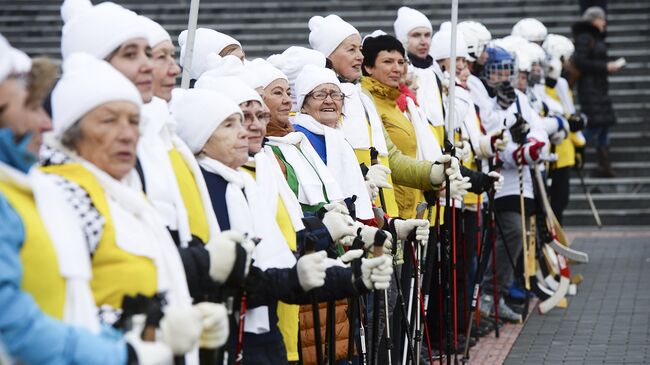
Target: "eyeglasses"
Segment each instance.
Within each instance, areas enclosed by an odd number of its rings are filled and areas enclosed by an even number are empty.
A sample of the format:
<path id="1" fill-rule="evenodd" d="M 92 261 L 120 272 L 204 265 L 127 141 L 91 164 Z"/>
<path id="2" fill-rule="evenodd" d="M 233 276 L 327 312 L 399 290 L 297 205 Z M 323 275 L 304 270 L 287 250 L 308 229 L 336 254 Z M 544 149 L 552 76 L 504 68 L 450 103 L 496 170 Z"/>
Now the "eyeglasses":
<path id="1" fill-rule="evenodd" d="M 342 101 L 346 96 L 344 93 L 340 92 L 332 92 L 319 91 L 311 93 L 310 93 L 305 96 L 311 97 L 316 100 L 324 100 L 329 96 L 332 100 L 337 101 Z"/>

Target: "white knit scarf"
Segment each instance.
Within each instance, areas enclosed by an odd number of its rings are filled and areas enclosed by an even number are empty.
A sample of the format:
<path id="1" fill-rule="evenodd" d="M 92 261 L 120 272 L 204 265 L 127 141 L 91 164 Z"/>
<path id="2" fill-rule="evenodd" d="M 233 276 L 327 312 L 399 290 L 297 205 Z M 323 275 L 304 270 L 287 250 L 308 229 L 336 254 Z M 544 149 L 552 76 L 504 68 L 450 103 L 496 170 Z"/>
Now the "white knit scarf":
<path id="1" fill-rule="evenodd" d="M 373 146 L 381 156 L 387 156 L 388 152 L 385 137 L 383 130 L 383 124 L 374 104 L 370 98 L 362 92 L 359 84 L 345 83 L 341 83 L 341 90 L 346 96 L 343 112 L 343 120 L 341 124 L 341 128 L 345 137 L 354 149 L 368 149 Z M 368 132 L 368 125 L 370 125 L 370 135 Z"/>
<path id="2" fill-rule="evenodd" d="M 323 162 L 305 135 L 299 132 L 292 132 L 283 137 L 267 137 L 269 140 L 265 149 L 270 148 L 269 146 L 277 146 L 280 150 L 287 161 L 295 171 L 299 184 L 298 201 L 303 204 L 310 205 L 316 205 L 320 203 L 327 202 L 340 201 L 344 199 L 340 186 L 334 178 L 331 172 Z M 328 199 L 326 199 L 323 193 L 324 188 Z"/>
<path id="3" fill-rule="evenodd" d="M 416 105 L 412 98 L 407 96 L 406 98 L 407 104 L 407 113 L 405 113 L 407 117 L 411 122 L 415 130 L 417 146 L 416 157 L 418 160 L 422 160 L 434 162 L 442 155 L 442 149 L 434 135 L 426 116 L 421 108 Z"/>
<path id="4" fill-rule="evenodd" d="M 249 174 L 240 169 L 235 170 L 212 158 L 203 156 L 198 159 L 199 164 L 207 171 L 223 177 L 228 183 L 225 195 L 231 229 L 247 234 L 251 237 L 257 237 L 262 239 L 253 252 L 254 265 L 263 270 L 273 267 L 278 268 L 292 267 L 296 261 L 288 246 L 276 221 L 274 209 L 270 209 L 268 201 L 269 196 L 261 196 L 256 183 Z M 270 328 L 267 306 L 247 310 L 244 331 L 258 334 L 268 332 Z M 263 171 L 263 176 L 267 173 Z"/>
<path id="5" fill-rule="evenodd" d="M 301 126 L 314 134 L 321 135 L 325 137 L 327 160 L 327 166 L 338 179 L 342 192 L 346 197 L 357 196 L 355 203 L 357 217 L 364 220 L 368 220 L 373 218 L 372 204 L 368 195 L 363 176 L 353 149 L 341 131 L 324 125 L 315 120 L 312 116 L 302 113 L 298 113 L 294 118 L 293 123 Z"/>

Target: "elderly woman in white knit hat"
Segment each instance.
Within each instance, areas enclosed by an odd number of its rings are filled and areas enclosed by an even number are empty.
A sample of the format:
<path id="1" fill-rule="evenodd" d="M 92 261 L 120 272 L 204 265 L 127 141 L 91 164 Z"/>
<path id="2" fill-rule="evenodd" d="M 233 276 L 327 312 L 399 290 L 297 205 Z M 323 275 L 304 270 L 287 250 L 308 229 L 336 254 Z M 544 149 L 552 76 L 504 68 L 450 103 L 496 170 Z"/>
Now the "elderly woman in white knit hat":
<path id="1" fill-rule="evenodd" d="M 200 303 L 193 307 L 180 257 L 172 240 L 155 210 L 139 191 L 139 180 L 134 172 L 136 145 L 138 141 L 141 95 L 132 83 L 107 63 L 85 54 L 72 54 L 65 60 L 63 76 L 52 93 L 53 119 L 54 127 L 51 144 L 67 154 L 67 160 L 63 163 L 42 168 L 56 185 L 83 223 L 83 234 L 92 256 L 92 282 L 93 295 L 98 306 L 117 309 L 121 307 L 125 297 L 139 295 L 150 296 L 164 291 L 169 306 L 161 325 L 163 337 L 175 354 L 183 354 L 198 346 L 200 337 L 202 347 L 215 348 L 223 344 L 227 336 L 227 317 L 225 307 L 211 303 Z M 192 364 L 198 360 L 194 352 L 188 359 Z"/>
<path id="2" fill-rule="evenodd" d="M 384 201 L 375 200 L 375 204 L 382 207 L 389 216 L 395 217 L 399 215 L 392 185 L 394 179 L 400 184 L 417 187 L 426 186 L 433 188 L 430 178 L 431 164 L 419 162 L 402 153 L 393 143 L 383 127 L 381 118 L 373 101 L 361 88 L 358 82 L 362 76 L 361 67 L 364 57 L 361 51 L 361 38 L 357 29 L 334 14 L 326 17 L 316 16 L 311 18 L 309 22 L 310 33 L 309 38 L 311 47 L 321 52 L 332 61 L 333 70 L 337 73 L 338 77 L 347 81 L 341 83 L 341 89 L 346 96 L 341 127 L 346 139 L 353 147 L 359 163 L 370 168 L 365 178 L 383 190 Z M 371 153 L 373 149 L 377 151 L 379 164 L 372 164 Z"/>
<path id="3" fill-rule="evenodd" d="M 335 267 L 325 272 L 328 265 L 325 260 L 325 252 L 304 255 L 297 262 L 286 242 L 272 212 L 266 205 L 268 196 L 263 196 L 254 180 L 241 168 L 248 159 L 248 148 L 247 133 L 243 123 L 243 116 L 237 104 L 225 95 L 208 89 L 193 89 L 179 94 L 173 105 L 174 116 L 179 122 L 179 133 L 197 155 L 209 189 L 216 214 L 222 227 L 237 229 L 262 239 L 254 251 L 256 283 L 250 282 L 247 290 L 249 310 L 244 324 L 245 338 L 245 363 L 283 364 L 287 362 L 286 351 L 276 324 L 275 308 L 278 298 L 288 303 L 309 303 L 311 298 L 305 292 L 328 284 L 317 292 L 321 300 L 345 298 L 357 290 L 351 285 L 349 269 Z M 367 265 L 385 266 L 385 262 L 379 260 L 371 262 L 366 260 Z M 247 96 L 240 96 L 246 99 L 256 99 L 249 91 Z M 384 286 L 389 279 L 385 277 L 381 280 Z M 265 275 L 261 276 L 260 270 L 264 270 Z M 374 284 L 366 286 L 372 288 Z"/>
<path id="4" fill-rule="evenodd" d="M 88 283 L 91 277 L 89 257 L 83 253 L 86 246 L 74 216 L 61 201 L 59 194 L 51 194 L 52 187 L 37 170 L 28 171 L 36 160 L 40 143 L 40 133 L 52 127 L 48 117 L 45 125 L 30 123 L 36 119 L 28 118 L 25 108 L 26 97 L 31 99 L 20 80 L 29 70 L 31 62 L 25 54 L 9 46 L 0 34 L 0 104 L 2 108 L 0 115 L 0 151 L 0 230 L 2 237 L 2 269 L 0 273 L 0 306 L 4 309 L 0 315 L 0 328 L 8 354 L 16 360 L 31 364 L 70 363 L 126 364 L 138 360 L 142 363 L 171 363 L 172 355 L 168 347 L 161 343 L 143 343 L 138 336 L 130 337 L 129 346 L 121 339 L 100 335 L 96 308 Z"/>
<path id="5" fill-rule="evenodd" d="M 196 28 L 193 52 L 192 63 L 190 70 L 190 79 L 197 80 L 201 74 L 209 69 L 208 61 L 208 54 L 215 53 L 222 57 L 232 55 L 238 58 L 243 62 L 245 57 L 241 44 L 235 39 L 223 33 L 207 28 Z M 188 31 L 184 30 L 179 35 L 178 40 L 180 48 L 180 58 L 181 66 L 184 67 L 187 40 Z"/>

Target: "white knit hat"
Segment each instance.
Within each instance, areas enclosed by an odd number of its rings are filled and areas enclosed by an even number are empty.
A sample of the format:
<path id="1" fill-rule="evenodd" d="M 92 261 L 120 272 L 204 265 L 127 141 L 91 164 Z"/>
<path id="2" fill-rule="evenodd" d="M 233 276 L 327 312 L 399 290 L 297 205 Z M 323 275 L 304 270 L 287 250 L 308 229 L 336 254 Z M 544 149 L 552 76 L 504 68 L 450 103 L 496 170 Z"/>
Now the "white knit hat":
<path id="1" fill-rule="evenodd" d="M 52 91 L 52 109 L 53 133 L 56 138 L 60 138 L 64 133 L 68 129 L 78 121 L 87 113 L 93 109 L 105 103 L 113 101 L 129 101 L 140 108 L 142 101 L 140 94 L 134 84 L 121 73 L 104 60 L 98 59 L 89 54 L 81 53 L 73 53 L 66 58 L 63 64 L 63 75 Z"/>
<path id="2" fill-rule="evenodd" d="M 0 83 L 4 81 L 9 76 L 12 74 L 18 74 L 27 73 L 31 67 L 31 59 L 26 54 L 19 50 L 12 47 L 4 37 L 0 33 Z"/>
<path id="3" fill-rule="evenodd" d="M 336 85 L 340 88 L 340 83 L 334 71 L 333 70 L 308 64 L 304 67 L 298 75 L 295 81 L 295 85 L 297 97 L 297 106 L 299 110 L 303 105 L 306 95 L 313 91 L 317 86 L 328 83 Z"/>
<path id="4" fill-rule="evenodd" d="M 233 76 L 213 76 L 206 72 L 198 79 L 194 86 L 197 89 L 206 89 L 222 93 L 239 105 L 244 102 L 255 101 L 262 103 L 262 99 L 258 93 L 244 82 L 241 78 Z"/>
<path id="5" fill-rule="evenodd" d="M 154 47 L 160 43 L 166 41 L 172 41 L 169 33 L 158 23 L 149 18 L 144 16 L 140 16 L 141 22 L 147 33 L 147 37 L 150 47 Z"/>
<path id="6" fill-rule="evenodd" d="M 297 94 L 295 87 L 296 78 L 305 65 L 309 64 L 324 68 L 326 64 L 326 58 L 321 52 L 304 47 L 292 46 L 287 49 L 281 54 L 276 54 L 269 57 L 267 61 L 280 70 L 287 76 L 290 88 L 292 92 L 291 95 L 294 111 L 298 111 L 297 102 Z"/>
<path id="7" fill-rule="evenodd" d="M 189 147 L 193 153 L 197 154 L 202 150 L 211 135 L 223 121 L 233 114 L 237 113 L 244 117 L 238 105 L 227 96 L 212 90 L 195 88 L 186 90 L 182 89 L 174 89 L 172 99 L 171 108 L 171 112 L 177 124 L 176 132 L 179 136 Z"/>
<path id="8" fill-rule="evenodd" d="M 232 45 L 237 45 L 241 47 L 241 44 L 234 38 L 214 30 L 206 28 L 196 28 L 191 69 L 190 70 L 190 79 L 198 79 L 202 73 L 207 70 L 207 56 L 214 52 L 218 54 L 226 47 Z M 183 30 L 178 37 L 178 41 L 180 48 L 180 65 L 185 67 L 184 62 L 188 30 Z"/>
<path id="9" fill-rule="evenodd" d="M 208 54 L 206 61 L 206 69 L 199 79 L 204 75 L 208 74 L 213 77 L 230 76 L 240 76 L 246 72 L 243 62 L 237 57 L 233 55 L 227 55 L 223 57 L 220 56 L 215 52 Z"/>
<path id="10" fill-rule="evenodd" d="M 63 59 L 76 52 L 88 53 L 99 59 L 105 59 L 112 52 L 125 42 L 132 39 L 141 38 L 147 39 L 148 34 L 137 14 L 111 2 L 106 2 L 93 6 L 89 0 L 65 0 L 61 8 L 61 13 L 64 23 L 62 30 L 61 51 Z"/>
<path id="11" fill-rule="evenodd" d="M 288 82 L 287 76 L 281 71 L 266 60 L 261 58 L 257 58 L 245 64 L 246 69 L 254 73 L 258 82 L 257 82 L 262 88 L 266 88 L 269 84 L 278 79 L 283 79 Z"/>
<path id="12" fill-rule="evenodd" d="M 314 49 L 320 52 L 327 57 L 348 37 L 355 34 L 359 34 L 357 29 L 336 15 L 331 14 L 325 17 L 319 16 L 314 16 L 309 20 L 308 25 L 310 30 L 309 39 L 310 46 Z"/>
<path id="13" fill-rule="evenodd" d="M 397 39 L 405 45 L 408 40 L 408 33 L 414 29 L 420 27 L 425 27 L 432 31 L 432 26 L 430 20 L 421 12 L 409 7 L 403 6 L 398 9 L 397 17 L 394 23 L 394 32 Z"/>
<path id="14" fill-rule="evenodd" d="M 441 24 L 440 30 L 433 35 L 431 42 L 430 54 L 434 60 L 438 60 L 450 58 L 451 54 L 451 29 L 449 22 Z M 467 45 L 464 39 L 462 32 L 456 32 L 456 57 L 462 57 L 466 59 L 471 59 L 467 51 Z"/>

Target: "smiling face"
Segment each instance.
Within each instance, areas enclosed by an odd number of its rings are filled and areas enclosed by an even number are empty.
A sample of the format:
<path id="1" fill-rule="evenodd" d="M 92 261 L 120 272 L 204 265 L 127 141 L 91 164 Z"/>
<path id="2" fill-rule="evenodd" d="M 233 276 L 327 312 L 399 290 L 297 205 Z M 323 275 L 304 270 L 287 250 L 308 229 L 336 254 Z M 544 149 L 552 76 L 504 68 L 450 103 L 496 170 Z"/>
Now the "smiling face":
<path id="1" fill-rule="evenodd" d="M 78 123 L 79 134 L 71 143 L 73 148 L 80 156 L 93 164 L 117 180 L 123 179 L 136 164 L 136 148 L 139 135 L 139 127 L 140 115 L 138 107 L 133 103 L 126 101 L 111 101 L 96 107 L 84 115 Z"/>
<path id="2" fill-rule="evenodd" d="M 152 55 L 151 50 L 146 39 L 142 38 L 135 38 L 124 43 L 107 58 L 108 62 L 130 80 L 134 83 L 140 93 L 144 103 L 150 102 L 154 94 L 153 83 L 153 64 L 151 59 Z"/>
<path id="3" fill-rule="evenodd" d="M 328 83 L 326 84 L 321 84 L 306 96 L 301 112 L 308 114 L 320 123 L 332 128 L 336 128 L 338 122 L 342 111 L 344 96 L 337 85 Z"/>
<path id="4" fill-rule="evenodd" d="M 156 96 L 169 102 L 171 99 L 171 93 L 176 84 L 176 80 L 180 73 L 181 69 L 176 63 L 175 58 L 175 49 L 173 45 L 170 41 L 163 41 L 155 46 L 152 50 L 153 68 L 153 94 Z"/>
<path id="5" fill-rule="evenodd" d="M 239 105 L 244 115 L 244 126 L 248 133 L 248 151 L 249 155 L 253 155 L 259 152 L 262 148 L 263 139 L 266 135 L 266 127 L 271 117 L 267 109 L 259 101 L 247 101 Z"/>
<path id="6" fill-rule="evenodd" d="M 242 166 L 248 159 L 248 151 L 249 147 L 248 140 L 248 133 L 244 126 L 241 115 L 237 114 L 233 114 L 227 118 L 215 129 L 203 148 L 201 152 L 207 156 L 218 161 L 231 168 L 236 169 Z"/>
<path id="7" fill-rule="evenodd" d="M 399 86 L 405 62 L 404 56 L 399 51 L 396 50 L 392 51 L 380 51 L 377 56 L 374 65 L 370 67 L 366 66 L 366 72 L 373 78 L 385 85 L 396 88 Z"/>
<path id="8" fill-rule="evenodd" d="M 271 122 L 274 122 L 284 126 L 289 123 L 289 114 L 292 107 L 292 103 L 289 85 L 287 81 L 283 79 L 277 79 L 272 82 L 264 89 L 263 100 L 268 108 L 271 115 Z"/>
<path id="9" fill-rule="evenodd" d="M 358 34 L 354 34 L 347 37 L 328 57 L 331 61 L 335 72 L 342 77 L 351 82 L 358 80 L 361 76 L 361 66 L 364 58 L 361 49 L 361 38 Z"/>
<path id="10" fill-rule="evenodd" d="M 407 44 L 406 46 L 409 53 L 414 55 L 422 59 L 426 58 L 429 53 L 430 48 L 431 44 L 431 36 L 432 38 L 431 30 L 426 27 L 418 27 L 411 30 L 408 34 Z"/>

